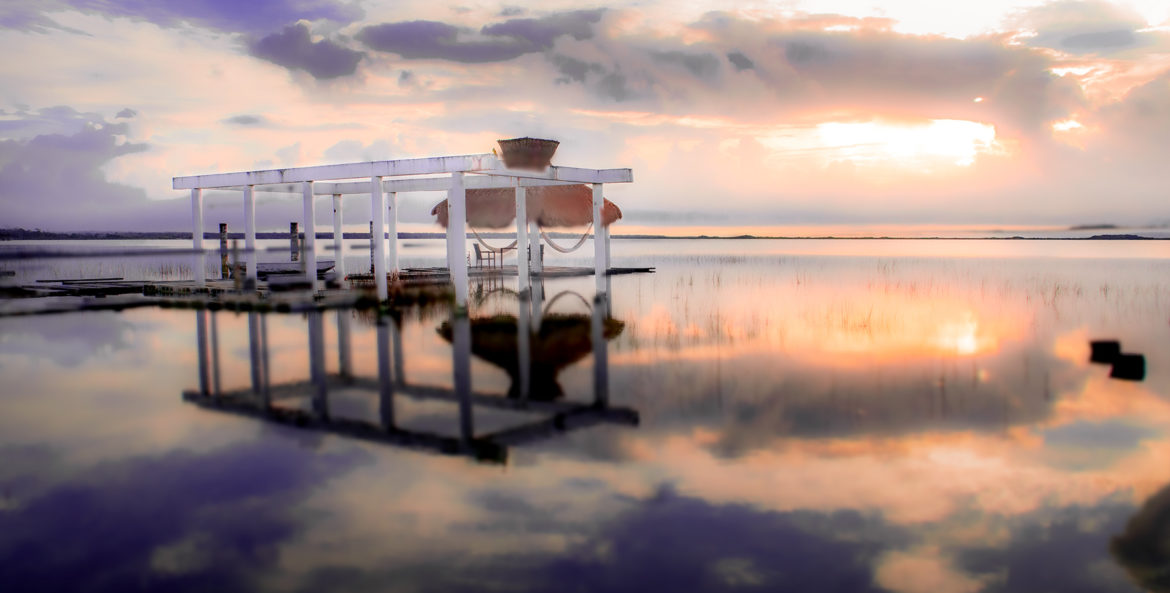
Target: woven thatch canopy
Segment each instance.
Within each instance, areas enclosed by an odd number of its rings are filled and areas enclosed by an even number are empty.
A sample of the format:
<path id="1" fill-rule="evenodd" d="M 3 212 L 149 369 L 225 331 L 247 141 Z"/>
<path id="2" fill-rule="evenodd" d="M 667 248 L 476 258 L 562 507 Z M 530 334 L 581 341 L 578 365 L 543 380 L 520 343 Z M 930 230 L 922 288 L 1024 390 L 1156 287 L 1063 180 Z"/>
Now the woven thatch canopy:
<path id="1" fill-rule="evenodd" d="M 542 227 L 565 227 L 584 226 L 592 222 L 592 190 L 588 185 L 541 186 L 526 188 L 527 212 L 529 221 L 537 221 Z M 515 219 L 515 190 L 511 188 L 494 188 L 490 189 L 468 189 L 466 193 L 468 224 L 474 227 L 498 229 L 510 227 Z M 619 207 L 607 199 L 603 203 L 602 216 L 603 224 L 607 227 L 623 217 Z M 431 214 L 436 216 L 439 224 L 446 228 L 448 224 L 447 200 L 442 200 L 432 209 Z"/>

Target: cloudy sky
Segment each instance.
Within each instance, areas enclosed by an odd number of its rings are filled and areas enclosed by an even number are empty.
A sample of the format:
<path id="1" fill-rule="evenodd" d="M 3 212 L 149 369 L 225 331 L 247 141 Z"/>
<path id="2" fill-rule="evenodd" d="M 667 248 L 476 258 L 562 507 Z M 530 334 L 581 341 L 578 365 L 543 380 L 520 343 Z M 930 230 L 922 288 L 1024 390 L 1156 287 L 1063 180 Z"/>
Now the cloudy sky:
<path id="1" fill-rule="evenodd" d="M 1163 0 L 1113 2 L 984 0 L 928 9 L 915 0 L 868 0 L 745 2 L 625 0 L 592 6 L 555 0 L 534 4 L 470 0 L 458 2 L 351 0 L 7 0 L 0 9 L 0 226 L 67 230 L 186 229 L 190 216 L 182 193 L 169 189 L 174 175 L 490 151 L 498 138 L 533 135 L 562 141 L 555 163 L 596 168 L 631 167 L 636 183 L 606 191 L 626 211 L 625 229 L 936 225 L 992 228 L 1097 223 L 1170 224 L 1170 5 Z M 260 226 L 277 230 L 300 216 L 297 199 L 265 195 Z M 206 222 L 241 224 L 239 196 L 212 193 Z M 405 195 L 402 216 L 422 229 L 429 209 L 442 195 Z M 351 222 L 368 218 L 368 205 L 356 197 L 345 210 Z M 328 222 L 328 205 L 321 199 L 319 213 Z"/>

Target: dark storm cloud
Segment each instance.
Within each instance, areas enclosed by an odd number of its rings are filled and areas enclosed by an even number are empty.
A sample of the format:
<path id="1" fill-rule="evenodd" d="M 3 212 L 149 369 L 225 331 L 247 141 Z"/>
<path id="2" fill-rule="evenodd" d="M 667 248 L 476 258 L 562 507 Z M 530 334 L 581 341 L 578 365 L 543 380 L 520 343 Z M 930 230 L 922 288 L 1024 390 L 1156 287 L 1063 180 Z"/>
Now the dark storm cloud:
<path id="1" fill-rule="evenodd" d="M 744 54 L 739 52 L 731 52 L 726 55 L 728 59 L 736 69 L 738 71 L 742 71 L 752 69 L 755 67 L 754 62 Z"/>
<path id="2" fill-rule="evenodd" d="M 267 124 L 267 120 L 262 116 L 244 114 L 242 115 L 233 116 L 223 120 L 223 123 L 240 126 L 255 126 Z"/>
<path id="3" fill-rule="evenodd" d="M 652 52 L 651 54 L 656 61 L 665 64 L 672 64 L 681 66 L 697 78 L 710 81 L 715 79 L 719 72 L 719 60 L 715 55 L 707 53 L 697 54 L 673 50 Z"/>
<path id="4" fill-rule="evenodd" d="M 452 562 L 441 557 L 421 557 L 407 566 L 382 566 L 369 569 L 339 563 L 315 569 L 300 591 L 334 588 L 345 590 L 375 590 L 390 579 L 408 589 L 458 592 L 520 589 L 537 593 L 570 591 L 684 591 L 700 593 L 719 591 L 813 591 L 831 593 L 874 593 L 885 590 L 877 585 L 873 568 L 882 553 L 905 545 L 910 538 L 900 529 L 878 518 L 849 511 L 828 513 L 760 511 L 747 505 L 719 504 L 679 494 L 667 485 L 643 500 L 614 496 L 604 502 L 617 515 L 599 524 L 584 524 L 564 509 L 518 491 L 479 490 L 470 492 L 467 499 L 484 511 L 481 518 L 463 527 L 474 533 L 535 534 L 572 540 L 566 550 L 550 553 L 538 546 L 527 552 L 490 557 L 486 562 Z M 587 492 L 596 485 L 578 481 L 576 492 Z"/>
<path id="5" fill-rule="evenodd" d="M 986 584 L 980 591 L 987 593 L 1029 593 L 1037 591 L 1058 591 L 1072 593 L 1126 592 L 1135 590 L 1109 558 L 1108 536 L 1121 530 L 1127 516 L 1134 511 L 1131 503 L 1107 499 L 1096 506 L 1044 509 L 1009 519 L 1009 542 L 986 545 L 977 543 L 960 550 L 957 556 L 957 566 Z M 1145 554 L 1154 555 L 1152 550 L 1141 550 Z"/>
<path id="6" fill-rule="evenodd" d="M 1131 46 L 1135 44 L 1135 36 L 1132 30 L 1121 29 L 1119 30 L 1090 33 L 1083 33 L 1065 37 L 1061 42 L 1062 47 L 1075 50 L 1086 50 L 1091 51 L 1101 49 L 1108 49 Z"/>
<path id="7" fill-rule="evenodd" d="M 1115 560 L 1128 571 L 1133 580 L 1146 590 L 1158 593 L 1170 593 L 1170 547 L 1166 546 L 1170 539 L 1170 484 L 1157 492 L 1127 521 L 1124 531 L 1113 538 L 1110 545 L 1110 550 Z"/>
<path id="8" fill-rule="evenodd" d="M 397 54 L 407 59 L 440 59 L 468 63 L 484 63 L 510 60 L 525 54 L 542 52 L 551 49 L 556 39 L 562 36 L 570 36 L 579 40 L 592 38 L 593 27 L 601 18 L 602 10 L 592 10 L 554 14 L 534 19 L 514 19 L 483 27 L 476 38 L 471 31 L 441 22 L 423 20 L 381 24 L 366 27 L 358 33 L 358 38 L 370 48 Z"/>
<path id="9" fill-rule="evenodd" d="M 322 455 L 286 439 L 272 438 L 199 454 L 176 452 L 103 464 L 83 472 L 70 472 L 68 484 L 52 486 L 15 510 L 0 513 L 0 564 L 7 591 L 64 591 L 77 589 L 77 583 L 89 583 L 92 590 L 113 591 L 152 589 L 171 591 L 257 591 L 257 572 L 278 566 L 279 547 L 299 534 L 302 523 L 293 509 L 318 487 L 364 461 L 364 454 Z M 47 460 L 43 452 L 0 449 L 5 465 L 31 466 L 15 456 L 30 455 L 34 463 Z M 47 470 L 41 465 L 34 472 L 7 477 L 5 491 L 27 491 L 24 483 Z"/>
<path id="10" fill-rule="evenodd" d="M 1125 7 L 1102 1 L 1089 1 L 1073 0 L 1048 3 L 1023 12 L 1010 24 L 1034 31 L 1035 35 L 1023 40 L 1028 46 L 1049 48 L 1076 54 L 1088 54 L 1111 55 L 1136 48 L 1170 44 L 1165 34 L 1155 31 L 1142 31 L 1148 24 L 1142 16 Z"/>
<path id="11" fill-rule="evenodd" d="M 283 31 L 261 38 L 250 47 L 251 54 L 292 70 L 304 70 L 317 79 L 330 79 L 353 74 L 363 54 L 326 39 L 318 42 L 311 41 L 309 27 L 302 22 L 285 27 Z"/>
<path id="12" fill-rule="evenodd" d="M 236 0 L 67 0 L 72 7 L 88 12 L 95 12 L 111 16 L 143 19 L 164 26 L 173 26 L 186 22 L 228 31 L 261 33 L 272 30 L 274 23 L 290 22 L 300 20 L 329 20 L 341 23 L 350 23 L 362 17 L 363 12 L 356 3 L 333 0 L 251 0 L 244 2 Z"/>
<path id="13" fill-rule="evenodd" d="M 599 22 L 603 13 L 603 9 L 595 9 L 553 14 L 541 18 L 513 19 L 497 24 L 484 27 L 482 31 L 485 35 L 504 36 L 527 41 L 534 47 L 545 49 L 551 48 L 556 38 L 567 35 L 579 40 L 589 39 L 594 35 L 593 26 Z"/>
<path id="14" fill-rule="evenodd" d="M 557 70 L 562 76 L 557 82 L 585 82 L 587 74 L 602 72 L 603 70 L 600 64 L 588 62 L 564 55 L 552 55 L 549 59 L 555 66 Z"/>
<path id="15" fill-rule="evenodd" d="M 107 123 L 91 114 L 81 114 L 67 107 L 57 107 L 29 115 L 35 126 L 44 126 L 44 120 L 59 120 L 59 132 L 38 134 L 30 138 L 13 138 L 0 141 L 0 208 L 4 213 L 4 226 L 61 230 L 172 230 L 184 228 L 190 216 L 189 210 L 177 202 L 157 202 L 149 200 L 142 189 L 109 182 L 102 168 L 116 158 L 148 150 L 148 145 L 123 141 L 129 130 L 129 122 Z"/>

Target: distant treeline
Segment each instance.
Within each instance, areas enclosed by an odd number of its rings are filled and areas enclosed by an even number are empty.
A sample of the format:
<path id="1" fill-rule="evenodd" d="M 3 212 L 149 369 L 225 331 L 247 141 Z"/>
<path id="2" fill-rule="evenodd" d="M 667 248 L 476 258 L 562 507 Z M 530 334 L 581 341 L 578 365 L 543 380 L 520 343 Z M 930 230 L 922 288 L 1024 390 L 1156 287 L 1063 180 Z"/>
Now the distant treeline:
<path id="1" fill-rule="evenodd" d="M 754 240 L 799 239 L 857 239 L 984 240 L 1166 240 L 1166 238 L 1152 237 L 1130 234 L 1102 234 L 1089 237 L 957 237 L 939 236 L 917 237 L 882 236 L 860 237 L 841 237 L 829 235 L 817 236 L 759 236 L 755 235 L 715 236 L 703 235 L 675 236 L 644 234 L 612 235 L 612 239 L 639 240 L 651 239 L 714 240 L 749 239 Z M 185 232 L 58 232 L 18 228 L 14 229 L 0 229 L 0 241 L 7 240 L 189 240 L 193 234 Z M 399 239 L 443 239 L 446 235 L 440 232 L 399 232 Z M 290 239 L 289 232 L 256 232 L 257 239 Z M 514 238 L 514 233 L 494 232 L 483 232 L 479 235 L 486 238 Z M 343 234 L 345 239 L 368 239 L 372 236 L 368 232 L 347 232 Z M 552 232 L 548 235 L 560 238 L 580 236 L 571 232 Z M 319 239 L 333 239 L 333 232 L 318 232 L 315 236 Z M 227 239 L 244 240 L 244 233 L 230 232 Z M 204 232 L 204 238 L 214 240 L 219 238 L 218 232 Z M 298 235 L 303 238 L 303 232 Z"/>

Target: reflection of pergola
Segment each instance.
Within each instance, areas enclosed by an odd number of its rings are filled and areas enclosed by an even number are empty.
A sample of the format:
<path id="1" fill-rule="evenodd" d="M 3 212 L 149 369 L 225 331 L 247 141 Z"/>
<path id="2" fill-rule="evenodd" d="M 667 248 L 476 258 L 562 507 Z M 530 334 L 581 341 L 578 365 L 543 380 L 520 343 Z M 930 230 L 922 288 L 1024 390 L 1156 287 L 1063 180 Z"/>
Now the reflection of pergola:
<path id="1" fill-rule="evenodd" d="M 595 305 L 591 318 L 593 360 L 593 398 L 592 402 L 550 401 L 529 395 L 526 379 L 518 397 L 471 391 L 471 325 L 468 316 L 456 315 L 451 318 L 452 339 L 453 387 L 417 384 L 408 381 L 400 331 L 395 322 L 383 317 L 377 325 L 378 378 L 360 377 L 353 375 L 349 309 L 337 310 L 339 374 L 326 374 L 323 312 L 308 313 L 309 380 L 273 385 L 270 381 L 266 316 L 249 312 L 251 386 L 243 389 L 222 390 L 220 383 L 218 335 L 215 312 L 196 311 L 200 388 L 183 392 L 183 398 L 206 409 L 222 411 L 354 438 L 446 454 L 466 455 L 480 460 L 503 462 L 507 457 L 507 447 L 549 438 L 566 431 L 603 423 L 636 426 L 640 416 L 632 409 L 608 406 L 608 359 L 604 333 L 606 312 Z M 394 399 L 399 395 L 421 400 L 447 401 L 459 405 L 459 437 L 402 428 L 395 422 Z M 370 392 L 378 395 L 380 423 L 331 417 L 328 392 L 340 388 Z M 540 419 L 488 434 L 475 435 L 473 411 L 476 407 L 536 414 Z M 532 359 L 528 349 L 529 309 L 521 302 L 518 353 L 520 360 Z M 312 411 L 282 407 L 275 402 L 293 398 L 309 398 Z"/>
<path id="2" fill-rule="evenodd" d="M 383 301 L 388 297 L 387 262 L 391 272 L 398 269 L 396 194 L 400 192 L 445 191 L 448 195 L 447 263 L 454 282 L 457 305 L 466 306 L 468 272 L 465 257 L 467 246 L 466 189 L 471 188 L 514 188 L 516 199 L 516 228 L 518 247 L 518 269 L 521 291 L 530 287 L 529 255 L 540 238 L 528 234 L 525 192 L 527 187 L 551 185 L 592 184 L 594 235 L 604 240 L 594 240 L 594 268 L 598 292 L 603 292 L 605 273 L 609 266 L 606 246 L 608 235 L 602 222 L 603 184 L 633 182 L 631 169 L 588 169 L 554 166 L 538 171 L 509 169 L 492 154 L 472 155 L 393 160 L 177 177 L 173 178 L 173 189 L 191 189 L 193 244 L 198 251 L 203 249 L 203 189 L 242 191 L 244 200 L 246 256 L 254 263 L 256 192 L 301 193 L 303 202 L 303 223 L 307 255 L 306 270 L 316 270 L 314 251 L 316 228 L 313 205 L 317 196 L 332 195 L 334 211 L 333 230 L 335 247 L 340 250 L 342 245 L 341 199 L 348 195 L 362 194 L 371 196 L 371 216 L 374 228 L 374 272 L 378 298 Z M 205 283 L 203 266 L 196 267 L 196 282 Z M 388 221 L 391 240 L 388 255 L 385 235 Z M 255 264 L 247 266 L 249 277 L 255 279 Z M 343 258 L 338 256 L 339 272 L 344 275 Z M 387 221 L 387 192 L 389 196 L 389 217 Z"/>

